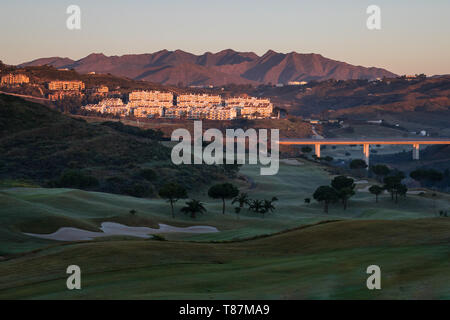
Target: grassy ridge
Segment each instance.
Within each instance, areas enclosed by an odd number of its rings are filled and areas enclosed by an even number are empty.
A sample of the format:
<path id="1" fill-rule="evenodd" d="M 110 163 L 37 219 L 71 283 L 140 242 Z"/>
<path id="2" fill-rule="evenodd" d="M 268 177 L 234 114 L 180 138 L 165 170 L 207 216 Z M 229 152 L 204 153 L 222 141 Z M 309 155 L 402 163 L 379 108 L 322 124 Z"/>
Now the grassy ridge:
<path id="1" fill-rule="evenodd" d="M 226 244 L 144 241 L 140 240 L 124 241 L 108 241 L 74 244 L 57 247 L 0 263 L 0 298 L 236 298 L 395 298 L 450 298 L 448 283 L 450 279 L 448 254 L 450 219 L 422 219 L 401 221 L 345 221 L 325 224 L 255 240 Z M 83 291 L 69 291 L 65 289 L 65 269 L 69 263 L 81 266 L 83 277 Z M 365 268 L 372 264 L 381 265 L 383 278 L 382 290 L 375 292 L 367 290 L 365 286 Z"/>
<path id="2" fill-rule="evenodd" d="M 391 202 L 388 195 L 382 196 L 378 205 L 372 195 L 359 190 L 345 212 L 340 204 L 332 206 L 329 214 L 324 214 L 319 203 L 304 204 L 303 199 L 310 196 L 317 185 L 328 184 L 331 178 L 323 168 L 313 163 L 304 162 L 299 166 L 282 164 L 278 176 L 259 176 L 259 167 L 245 166 L 240 170 L 252 183 L 239 182 L 241 189 L 256 198 L 279 197 L 276 212 L 265 217 L 256 216 L 246 210 L 238 217 L 233 214 L 232 206 L 228 204 L 227 214 L 221 215 L 221 201 L 213 201 L 207 197 L 207 187 L 202 187 L 190 195 L 205 202 L 208 212 L 194 220 L 179 213 L 172 220 L 168 204 L 160 199 L 142 199 L 126 196 L 70 189 L 8 188 L 0 190 L 0 257 L 0 298 L 127 299 L 263 299 L 267 298 L 286 299 L 412 299 L 417 298 L 449 299 L 450 261 L 448 257 L 450 234 L 450 218 L 435 218 L 437 209 L 448 206 L 448 195 L 440 194 L 434 199 L 426 196 L 409 196 L 398 204 Z M 129 225 L 153 225 L 159 223 L 182 226 L 193 225 L 214 225 L 222 232 L 202 235 L 166 234 L 167 241 L 141 240 L 122 237 L 112 237 L 89 242 L 65 243 L 43 240 L 23 235 L 22 231 L 51 232 L 62 226 L 74 226 L 89 230 L 96 230 L 102 221 L 116 221 Z M 64 285 L 67 278 L 65 271 L 69 264 L 78 264 L 82 270 L 82 291 L 68 291 Z M 374 263 L 382 268 L 382 291 L 369 291 L 366 287 L 366 267 Z M 325 220 L 340 220 L 334 222 L 310 225 Z M 137 216 L 129 215 L 129 209 L 137 209 Z M 358 184 L 358 188 L 363 188 L 366 184 Z M 284 230 L 307 226 L 289 231 Z"/>

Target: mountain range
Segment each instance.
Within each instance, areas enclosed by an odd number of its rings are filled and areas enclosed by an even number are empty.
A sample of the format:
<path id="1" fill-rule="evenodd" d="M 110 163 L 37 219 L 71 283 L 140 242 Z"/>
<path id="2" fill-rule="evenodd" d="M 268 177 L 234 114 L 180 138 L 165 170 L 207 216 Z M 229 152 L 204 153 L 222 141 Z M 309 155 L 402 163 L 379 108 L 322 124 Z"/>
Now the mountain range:
<path id="1" fill-rule="evenodd" d="M 76 61 L 69 58 L 54 57 L 38 59 L 18 65 L 22 67 L 29 66 L 49 65 L 59 68 L 65 68 L 74 69 L 81 73 L 109 73 L 113 75 L 126 77 L 137 80 L 144 80 L 169 85 L 181 85 L 189 86 L 212 85 L 217 86 L 231 83 L 240 84 L 285 84 L 291 81 L 305 81 L 334 79 L 338 80 L 359 79 L 371 79 L 396 76 L 395 74 L 381 68 L 357 66 L 323 57 L 319 54 L 302 54 L 294 52 L 285 54 L 270 50 L 260 57 L 254 52 L 239 52 L 228 49 L 215 53 L 207 52 L 201 55 L 197 55 L 180 50 L 173 51 L 163 50 L 149 54 L 130 54 L 119 56 L 107 56 L 101 53 L 94 53 Z"/>

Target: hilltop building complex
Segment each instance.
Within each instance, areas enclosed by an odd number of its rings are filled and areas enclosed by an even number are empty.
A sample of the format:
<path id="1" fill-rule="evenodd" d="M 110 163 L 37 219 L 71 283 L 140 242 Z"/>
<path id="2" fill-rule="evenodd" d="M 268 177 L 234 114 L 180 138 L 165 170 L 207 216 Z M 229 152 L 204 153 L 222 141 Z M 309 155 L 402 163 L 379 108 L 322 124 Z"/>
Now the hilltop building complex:
<path id="1" fill-rule="evenodd" d="M 85 84 L 81 81 L 50 81 L 48 85 L 48 89 L 54 91 L 60 90 L 63 91 L 73 91 L 71 90 L 77 91 L 84 90 L 85 88 Z"/>
<path id="2" fill-rule="evenodd" d="M 122 99 L 116 98 L 111 98 L 107 99 L 104 99 L 99 103 L 95 105 L 87 105 L 83 107 L 84 110 L 98 112 L 103 114 L 106 113 L 116 115 L 130 115 L 131 113 L 131 108 L 123 103 Z"/>
<path id="3" fill-rule="evenodd" d="M 239 118 L 268 118 L 272 116 L 273 110 L 273 105 L 269 99 L 261 99 L 253 97 L 237 97 L 225 99 L 218 95 L 196 94 L 182 94 L 175 97 L 172 93 L 165 93 L 157 91 L 134 91 L 129 94 L 129 101 L 126 105 L 119 99 L 105 99 L 95 105 L 88 105 L 83 107 L 84 110 L 119 115 L 127 115 L 139 118 L 150 118 L 154 117 L 177 118 L 221 120 L 229 120 Z"/>
<path id="4" fill-rule="evenodd" d="M 10 73 L 1 77 L 1 85 L 17 85 L 25 83 L 29 83 L 29 77 L 23 74 L 14 74 Z"/>
<path id="5" fill-rule="evenodd" d="M 107 85 L 97 85 L 86 90 L 85 82 L 77 80 L 55 80 L 47 82 L 47 98 L 52 101 L 59 101 L 67 98 L 86 99 L 90 101 L 101 101 L 95 104 L 89 104 L 81 107 L 83 110 L 105 114 L 111 114 L 117 116 L 130 116 L 138 118 L 174 118 L 195 119 L 228 120 L 243 118 L 255 119 L 260 118 L 270 118 L 273 114 L 273 105 L 270 100 L 253 97 L 229 97 L 225 98 L 219 95 L 186 93 L 175 95 L 171 92 L 151 91 L 133 91 L 128 94 L 128 102 L 123 101 L 124 95 L 119 91 L 111 91 Z M 30 82 L 29 77 L 23 74 L 15 74 L 11 73 L 1 77 L 1 85 L 17 85 Z"/>
<path id="6" fill-rule="evenodd" d="M 48 83 L 48 89 L 52 91 L 47 97 L 52 101 L 61 100 L 68 97 L 81 97 L 84 95 L 81 91 L 85 89 L 85 84 L 81 81 L 52 81 Z"/>
<path id="7" fill-rule="evenodd" d="M 173 106 L 173 101 L 174 97 L 172 93 L 169 93 L 157 91 L 134 91 L 129 94 L 129 107 L 164 107 L 168 108 Z"/>
<path id="8" fill-rule="evenodd" d="M 210 108 L 214 107 L 218 107 L 222 105 L 222 100 L 221 96 L 217 95 L 197 94 L 184 94 L 178 96 L 176 101 L 177 107 L 194 108 L 201 107 Z"/>

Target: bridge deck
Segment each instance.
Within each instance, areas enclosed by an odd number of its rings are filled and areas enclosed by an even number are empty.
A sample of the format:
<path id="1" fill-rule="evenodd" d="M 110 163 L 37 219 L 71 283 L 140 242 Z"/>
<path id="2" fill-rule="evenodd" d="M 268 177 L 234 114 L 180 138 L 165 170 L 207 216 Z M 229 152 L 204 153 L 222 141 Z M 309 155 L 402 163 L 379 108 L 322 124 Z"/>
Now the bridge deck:
<path id="1" fill-rule="evenodd" d="M 363 144 L 396 145 L 414 145 L 431 144 L 429 145 L 438 144 L 450 144 L 450 138 L 417 139 L 406 138 L 392 139 L 375 138 L 365 139 L 335 139 L 280 139 L 279 144 L 284 145 L 313 145 L 317 144 L 326 145 L 338 145 Z"/>

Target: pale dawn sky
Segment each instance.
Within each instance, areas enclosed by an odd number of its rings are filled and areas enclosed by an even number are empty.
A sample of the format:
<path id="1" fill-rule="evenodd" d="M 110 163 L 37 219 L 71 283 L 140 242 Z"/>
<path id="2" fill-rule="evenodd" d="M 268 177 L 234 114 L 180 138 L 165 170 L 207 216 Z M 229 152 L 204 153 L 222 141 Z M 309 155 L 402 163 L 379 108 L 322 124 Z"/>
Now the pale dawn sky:
<path id="1" fill-rule="evenodd" d="M 224 1 L 208 0 L 154 0 L 150 1 L 136 0 L 121 1 L 115 0 L 91 0 L 49 1 L 15 0 L 1 3 L 0 18 L 0 39 L 1 43 L 0 60 L 9 64 L 17 64 L 38 58 L 56 56 L 79 59 L 93 52 L 109 55 L 120 55 L 130 53 L 150 53 L 164 49 L 173 50 L 179 49 L 198 54 L 208 51 L 215 52 L 229 48 L 239 51 L 253 51 L 260 55 L 270 49 L 281 52 L 319 53 L 326 57 L 356 65 L 382 67 L 398 74 L 425 73 L 429 75 L 450 73 L 450 0 L 371 0 L 327 0 L 306 1 L 295 0 L 249 0 L 245 1 L 229 0 Z M 81 30 L 68 30 L 66 26 L 66 8 L 70 5 L 78 5 L 81 9 Z M 368 30 L 366 26 L 366 8 L 370 5 L 378 5 L 381 9 L 381 30 Z"/>

